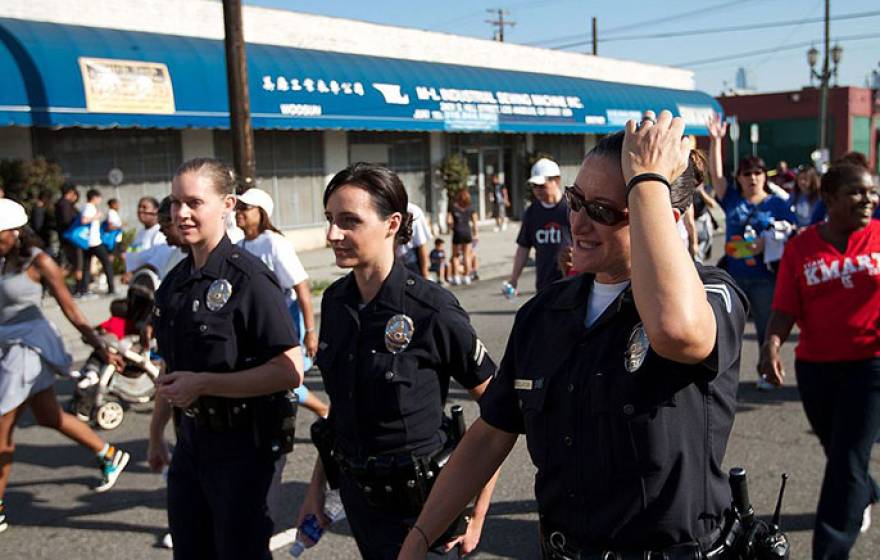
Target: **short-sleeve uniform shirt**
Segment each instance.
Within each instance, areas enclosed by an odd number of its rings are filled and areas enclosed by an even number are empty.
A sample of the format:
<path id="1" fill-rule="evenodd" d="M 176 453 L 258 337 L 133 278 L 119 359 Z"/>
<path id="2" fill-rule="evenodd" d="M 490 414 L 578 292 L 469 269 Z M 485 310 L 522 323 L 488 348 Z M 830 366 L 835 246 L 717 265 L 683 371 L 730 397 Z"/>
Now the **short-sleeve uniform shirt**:
<path id="1" fill-rule="evenodd" d="M 562 247 L 571 245 L 571 230 L 569 220 L 569 210 L 564 197 L 553 208 L 547 208 L 539 201 L 534 202 L 524 211 L 520 230 L 516 241 L 518 245 L 527 249 L 535 248 L 536 287 L 538 291 L 555 281 L 562 278 L 562 273 L 557 262 L 559 251 Z"/>
<path id="2" fill-rule="evenodd" d="M 678 364 L 656 354 L 650 347 L 629 287 L 623 291 L 588 329 L 585 324 L 588 299 L 594 277 L 584 274 L 553 284 L 527 303 L 518 313 L 501 366 L 480 401 L 482 420 L 502 431 L 525 434 L 531 459 L 537 468 L 535 487 L 541 521 L 547 530 L 560 531 L 580 547 L 624 551 L 653 550 L 704 538 L 716 528 L 731 499 L 722 463 L 735 412 L 745 299 L 730 277 L 719 269 L 697 266 L 718 327 L 714 350 L 704 363 L 693 365 Z"/>
<path id="3" fill-rule="evenodd" d="M 365 306 L 360 305 L 360 296 L 353 274 L 340 279 L 325 291 L 322 300 L 322 322 L 316 359 L 331 403 L 330 420 L 336 431 L 337 445 L 346 455 L 362 457 L 401 453 L 428 454 L 442 447 L 445 441 L 443 410 L 452 377 L 468 390 L 478 386 L 493 375 L 496 366 L 470 324 L 468 316 L 450 292 L 410 271 L 398 261 L 377 295 Z M 402 351 L 394 355 L 386 345 L 386 326 L 391 318 L 402 314 L 412 319 L 414 329 L 411 340 Z"/>
<path id="4" fill-rule="evenodd" d="M 169 372 L 180 371 L 223 373 L 234 372 L 259 366 L 298 344 L 281 289 L 273 273 L 259 259 L 234 246 L 225 236 L 201 269 L 194 270 L 191 255 L 184 259 L 166 277 L 157 292 L 153 323 L 160 353 L 165 361 Z M 209 305 L 209 295 L 225 282 L 229 287 L 229 295 L 221 306 Z"/>

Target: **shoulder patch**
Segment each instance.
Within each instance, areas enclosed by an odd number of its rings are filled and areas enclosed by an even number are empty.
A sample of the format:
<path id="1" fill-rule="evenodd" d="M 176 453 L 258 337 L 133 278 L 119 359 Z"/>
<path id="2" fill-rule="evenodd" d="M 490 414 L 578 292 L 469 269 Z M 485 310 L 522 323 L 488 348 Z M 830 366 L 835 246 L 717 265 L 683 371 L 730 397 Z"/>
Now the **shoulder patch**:
<path id="1" fill-rule="evenodd" d="M 722 298 L 725 304 L 725 307 L 728 313 L 732 313 L 732 301 L 730 292 L 727 285 L 722 283 L 717 284 L 704 284 L 704 290 L 706 291 L 707 295 L 714 294 Z"/>

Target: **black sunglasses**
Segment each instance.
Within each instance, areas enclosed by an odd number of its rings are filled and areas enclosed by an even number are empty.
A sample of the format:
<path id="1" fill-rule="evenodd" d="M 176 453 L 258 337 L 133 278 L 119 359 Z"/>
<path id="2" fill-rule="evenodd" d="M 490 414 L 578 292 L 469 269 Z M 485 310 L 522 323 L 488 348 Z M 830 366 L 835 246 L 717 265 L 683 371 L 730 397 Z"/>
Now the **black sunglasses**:
<path id="1" fill-rule="evenodd" d="M 234 209 L 236 211 L 246 211 L 257 207 L 252 205 L 251 205 L 240 202 L 237 202 Z"/>
<path id="2" fill-rule="evenodd" d="M 579 212 L 584 209 L 588 217 L 592 220 L 600 224 L 607 226 L 614 226 L 628 220 L 628 209 L 620 210 L 594 200 L 587 200 L 573 185 L 565 187 L 564 193 L 570 210 L 574 212 Z"/>

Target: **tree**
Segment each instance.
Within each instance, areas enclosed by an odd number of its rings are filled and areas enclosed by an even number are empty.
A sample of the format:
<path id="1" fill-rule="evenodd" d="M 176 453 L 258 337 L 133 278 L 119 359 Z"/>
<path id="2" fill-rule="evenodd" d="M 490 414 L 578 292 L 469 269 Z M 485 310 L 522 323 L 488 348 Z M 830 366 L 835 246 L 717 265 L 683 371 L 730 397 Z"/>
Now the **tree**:
<path id="1" fill-rule="evenodd" d="M 60 165 L 53 162 L 49 162 L 45 157 L 40 156 L 31 160 L 14 159 L 10 160 L 0 160 L 0 184 L 6 192 L 6 196 L 23 203 L 35 200 L 41 191 L 47 189 L 54 193 L 58 191 L 66 179 Z"/>
<path id="2" fill-rule="evenodd" d="M 468 179 L 471 174 L 465 159 L 461 154 L 453 154 L 444 158 L 436 171 L 440 177 L 444 184 L 449 198 L 453 199 L 460 191 L 468 188 Z"/>

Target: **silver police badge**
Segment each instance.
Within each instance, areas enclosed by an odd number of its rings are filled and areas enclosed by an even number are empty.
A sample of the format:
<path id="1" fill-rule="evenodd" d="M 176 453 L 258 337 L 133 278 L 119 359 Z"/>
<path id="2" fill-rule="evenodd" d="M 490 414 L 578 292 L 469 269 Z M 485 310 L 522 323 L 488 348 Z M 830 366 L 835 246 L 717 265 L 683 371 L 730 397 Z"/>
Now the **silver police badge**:
<path id="1" fill-rule="evenodd" d="M 633 372 L 639 369 L 643 364 L 650 346 L 646 332 L 642 323 L 638 323 L 633 329 L 628 340 L 625 356 L 625 368 L 627 372 Z"/>
<path id="2" fill-rule="evenodd" d="M 404 351 L 408 346 L 412 340 L 414 332 L 414 325 L 412 319 L 404 314 L 399 314 L 390 318 L 386 324 L 385 331 L 385 345 L 389 352 L 396 354 Z"/>
<path id="3" fill-rule="evenodd" d="M 218 279 L 211 284 L 208 290 L 206 298 L 206 305 L 210 311 L 217 311 L 223 307 L 228 301 L 232 294 L 232 285 L 227 279 Z"/>

